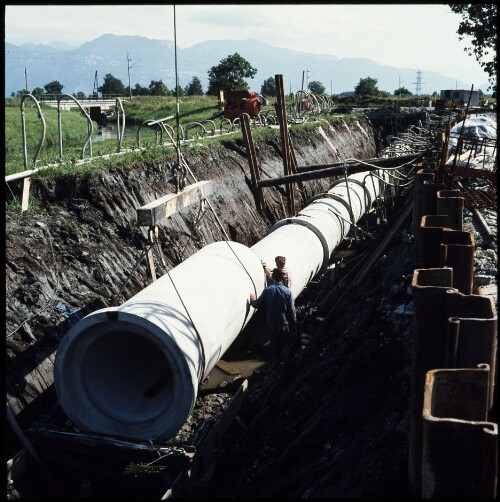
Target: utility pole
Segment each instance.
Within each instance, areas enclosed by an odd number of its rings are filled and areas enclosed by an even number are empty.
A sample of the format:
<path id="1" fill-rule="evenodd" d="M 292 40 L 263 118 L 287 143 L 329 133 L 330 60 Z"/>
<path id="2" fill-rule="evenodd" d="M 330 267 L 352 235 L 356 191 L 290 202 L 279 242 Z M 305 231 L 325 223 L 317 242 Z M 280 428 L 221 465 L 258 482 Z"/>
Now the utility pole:
<path id="1" fill-rule="evenodd" d="M 398 78 L 398 87 L 397 104 L 397 108 L 399 111 L 399 99 L 401 91 L 400 92 L 401 86 L 401 77 L 399 73 Z"/>
<path id="2" fill-rule="evenodd" d="M 127 58 L 128 74 L 129 92 L 129 99 L 132 99 L 131 86 L 130 69 L 130 64 L 129 53 L 127 53 Z"/>
<path id="3" fill-rule="evenodd" d="M 97 70 L 95 71 L 94 84 L 92 94 L 92 98 L 98 98 L 98 78 L 98 74 Z"/>
<path id="4" fill-rule="evenodd" d="M 304 91 L 304 85 L 305 71 L 303 71 L 302 80 L 301 90 Z"/>
<path id="5" fill-rule="evenodd" d="M 28 88 L 27 73 L 27 69 L 25 68 L 24 67 L 25 83 L 25 88 L 29 93 Z"/>
<path id="6" fill-rule="evenodd" d="M 130 69 L 134 67 L 140 60 L 140 59 L 135 62 L 131 67 L 130 64 L 131 60 L 129 57 L 129 53 L 127 53 L 127 59 L 128 73 L 129 91 L 129 99 L 132 99 L 131 84 L 130 73 Z"/>
<path id="7" fill-rule="evenodd" d="M 331 79 L 331 93 L 330 94 L 332 97 L 333 93 L 333 89 L 332 84 L 333 86 L 332 82 L 333 82 Z"/>

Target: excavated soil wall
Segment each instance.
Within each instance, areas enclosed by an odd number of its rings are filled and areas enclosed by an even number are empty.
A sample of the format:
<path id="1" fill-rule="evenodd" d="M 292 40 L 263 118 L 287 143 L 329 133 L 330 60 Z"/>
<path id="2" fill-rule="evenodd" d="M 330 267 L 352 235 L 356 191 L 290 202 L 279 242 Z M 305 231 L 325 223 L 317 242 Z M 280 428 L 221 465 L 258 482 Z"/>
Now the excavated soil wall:
<path id="1" fill-rule="evenodd" d="M 138 227 L 136 209 L 175 190 L 167 161 L 148 161 L 140 164 L 114 168 L 82 176 L 37 177 L 32 179 L 31 196 L 36 198 L 41 208 L 38 212 L 6 213 L 6 283 L 7 391 L 9 403 L 21 424 L 26 425 L 38 408 L 41 391 L 53 392 L 52 367 L 54 353 L 61 338 L 76 319 L 106 305 L 118 305 L 145 287 L 150 281 L 143 251 L 147 241 L 146 229 Z M 197 181 L 212 180 L 213 192 L 209 199 L 221 223 L 232 240 L 251 246 L 260 239 L 274 222 L 287 217 L 285 187 L 264 189 L 267 206 L 266 214 L 259 213 L 251 184 L 251 178 L 244 142 L 240 139 L 226 139 L 216 146 L 203 146 L 184 156 Z M 364 159 L 373 158 L 375 151 L 371 124 L 368 119 L 348 118 L 332 125 L 323 120 L 315 129 L 290 128 L 298 166 L 337 162 L 350 158 Z M 194 225 L 200 204 L 196 204 L 160 224 L 159 237 L 167 267 L 172 268 L 205 245 L 224 238 L 210 210 Z M 261 179 L 283 176 L 279 130 L 272 138 L 255 141 Z M 315 194 L 328 190 L 333 178 L 305 182 L 302 195 L 295 186 L 298 210 Z M 203 287 L 194 278 L 192 287 Z"/>

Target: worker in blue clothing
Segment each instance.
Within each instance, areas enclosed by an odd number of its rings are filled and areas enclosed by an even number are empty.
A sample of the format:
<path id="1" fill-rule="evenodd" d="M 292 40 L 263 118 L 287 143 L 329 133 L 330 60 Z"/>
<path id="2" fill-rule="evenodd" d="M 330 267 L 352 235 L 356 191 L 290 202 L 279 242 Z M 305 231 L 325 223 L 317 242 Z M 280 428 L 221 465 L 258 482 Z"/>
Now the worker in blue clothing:
<path id="1" fill-rule="evenodd" d="M 257 309 L 263 307 L 266 309 L 266 322 L 271 343 L 271 349 L 274 361 L 279 360 L 281 356 L 286 360 L 290 360 L 294 353 L 294 349 L 297 345 L 296 317 L 295 302 L 291 289 L 283 285 L 285 274 L 282 268 L 274 268 L 272 272 L 272 277 L 274 283 L 266 287 L 257 299 L 251 292 L 250 297 L 250 302 L 251 306 Z"/>

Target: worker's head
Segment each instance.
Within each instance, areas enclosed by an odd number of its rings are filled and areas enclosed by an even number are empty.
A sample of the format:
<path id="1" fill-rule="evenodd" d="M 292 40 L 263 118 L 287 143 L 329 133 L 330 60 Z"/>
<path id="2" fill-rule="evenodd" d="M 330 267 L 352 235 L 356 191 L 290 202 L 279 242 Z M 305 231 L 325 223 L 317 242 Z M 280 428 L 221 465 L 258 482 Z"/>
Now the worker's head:
<path id="1" fill-rule="evenodd" d="M 285 274 L 282 268 L 274 268 L 272 272 L 272 279 L 276 282 L 283 282 L 284 278 L 285 278 Z"/>
<path id="2" fill-rule="evenodd" d="M 286 258 L 283 256 L 276 256 L 275 261 L 276 265 L 278 268 L 282 268 L 285 266 L 286 262 Z"/>

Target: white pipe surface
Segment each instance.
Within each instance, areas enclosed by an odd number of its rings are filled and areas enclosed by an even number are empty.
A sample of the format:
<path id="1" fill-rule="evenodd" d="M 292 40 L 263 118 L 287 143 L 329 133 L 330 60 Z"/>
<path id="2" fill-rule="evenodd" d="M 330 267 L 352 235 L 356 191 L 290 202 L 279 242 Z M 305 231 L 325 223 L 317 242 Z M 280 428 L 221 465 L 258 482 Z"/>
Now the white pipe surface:
<path id="1" fill-rule="evenodd" d="M 265 286 L 265 278 L 260 260 L 252 251 L 240 243 L 222 241 L 208 245 L 150 285 L 119 307 L 105 308 L 88 315 L 73 327 L 62 340 L 56 355 L 54 374 L 55 387 L 61 406 L 76 427 L 83 430 L 128 437 L 148 439 L 155 437 L 166 439 L 176 434 L 187 418 L 195 402 L 199 383 L 210 371 L 250 319 L 251 311 L 247 301 L 250 291 L 259 294 Z"/>
<path id="2" fill-rule="evenodd" d="M 367 177 L 366 172 L 349 176 L 348 191 L 345 181 L 339 182 L 326 194 L 322 194 L 294 217 L 279 222 L 270 228 L 268 235 L 250 249 L 236 242 L 217 242 L 203 248 L 120 306 L 102 309 L 85 317 L 66 334 L 57 351 L 54 370 L 55 387 L 61 406 L 75 426 L 81 430 L 139 439 L 168 439 L 175 435 L 186 421 L 194 405 L 199 385 L 249 321 L 254 312 L 248 301 L 250 291 L 258 296 L 266 286 L 261 260 L 273 268 L 275 255 L 284 255 L 293 280 L 292 292 L 296 298 L 313 277 L 326 269 L 331 254 L 348 233 L 352 225 L 348 202 L 350 197 L 352 216 L 355 222 L 366 212 L 379 194 L 381 183 L 368 177 L 364 188 L 359 184 Z"/>

